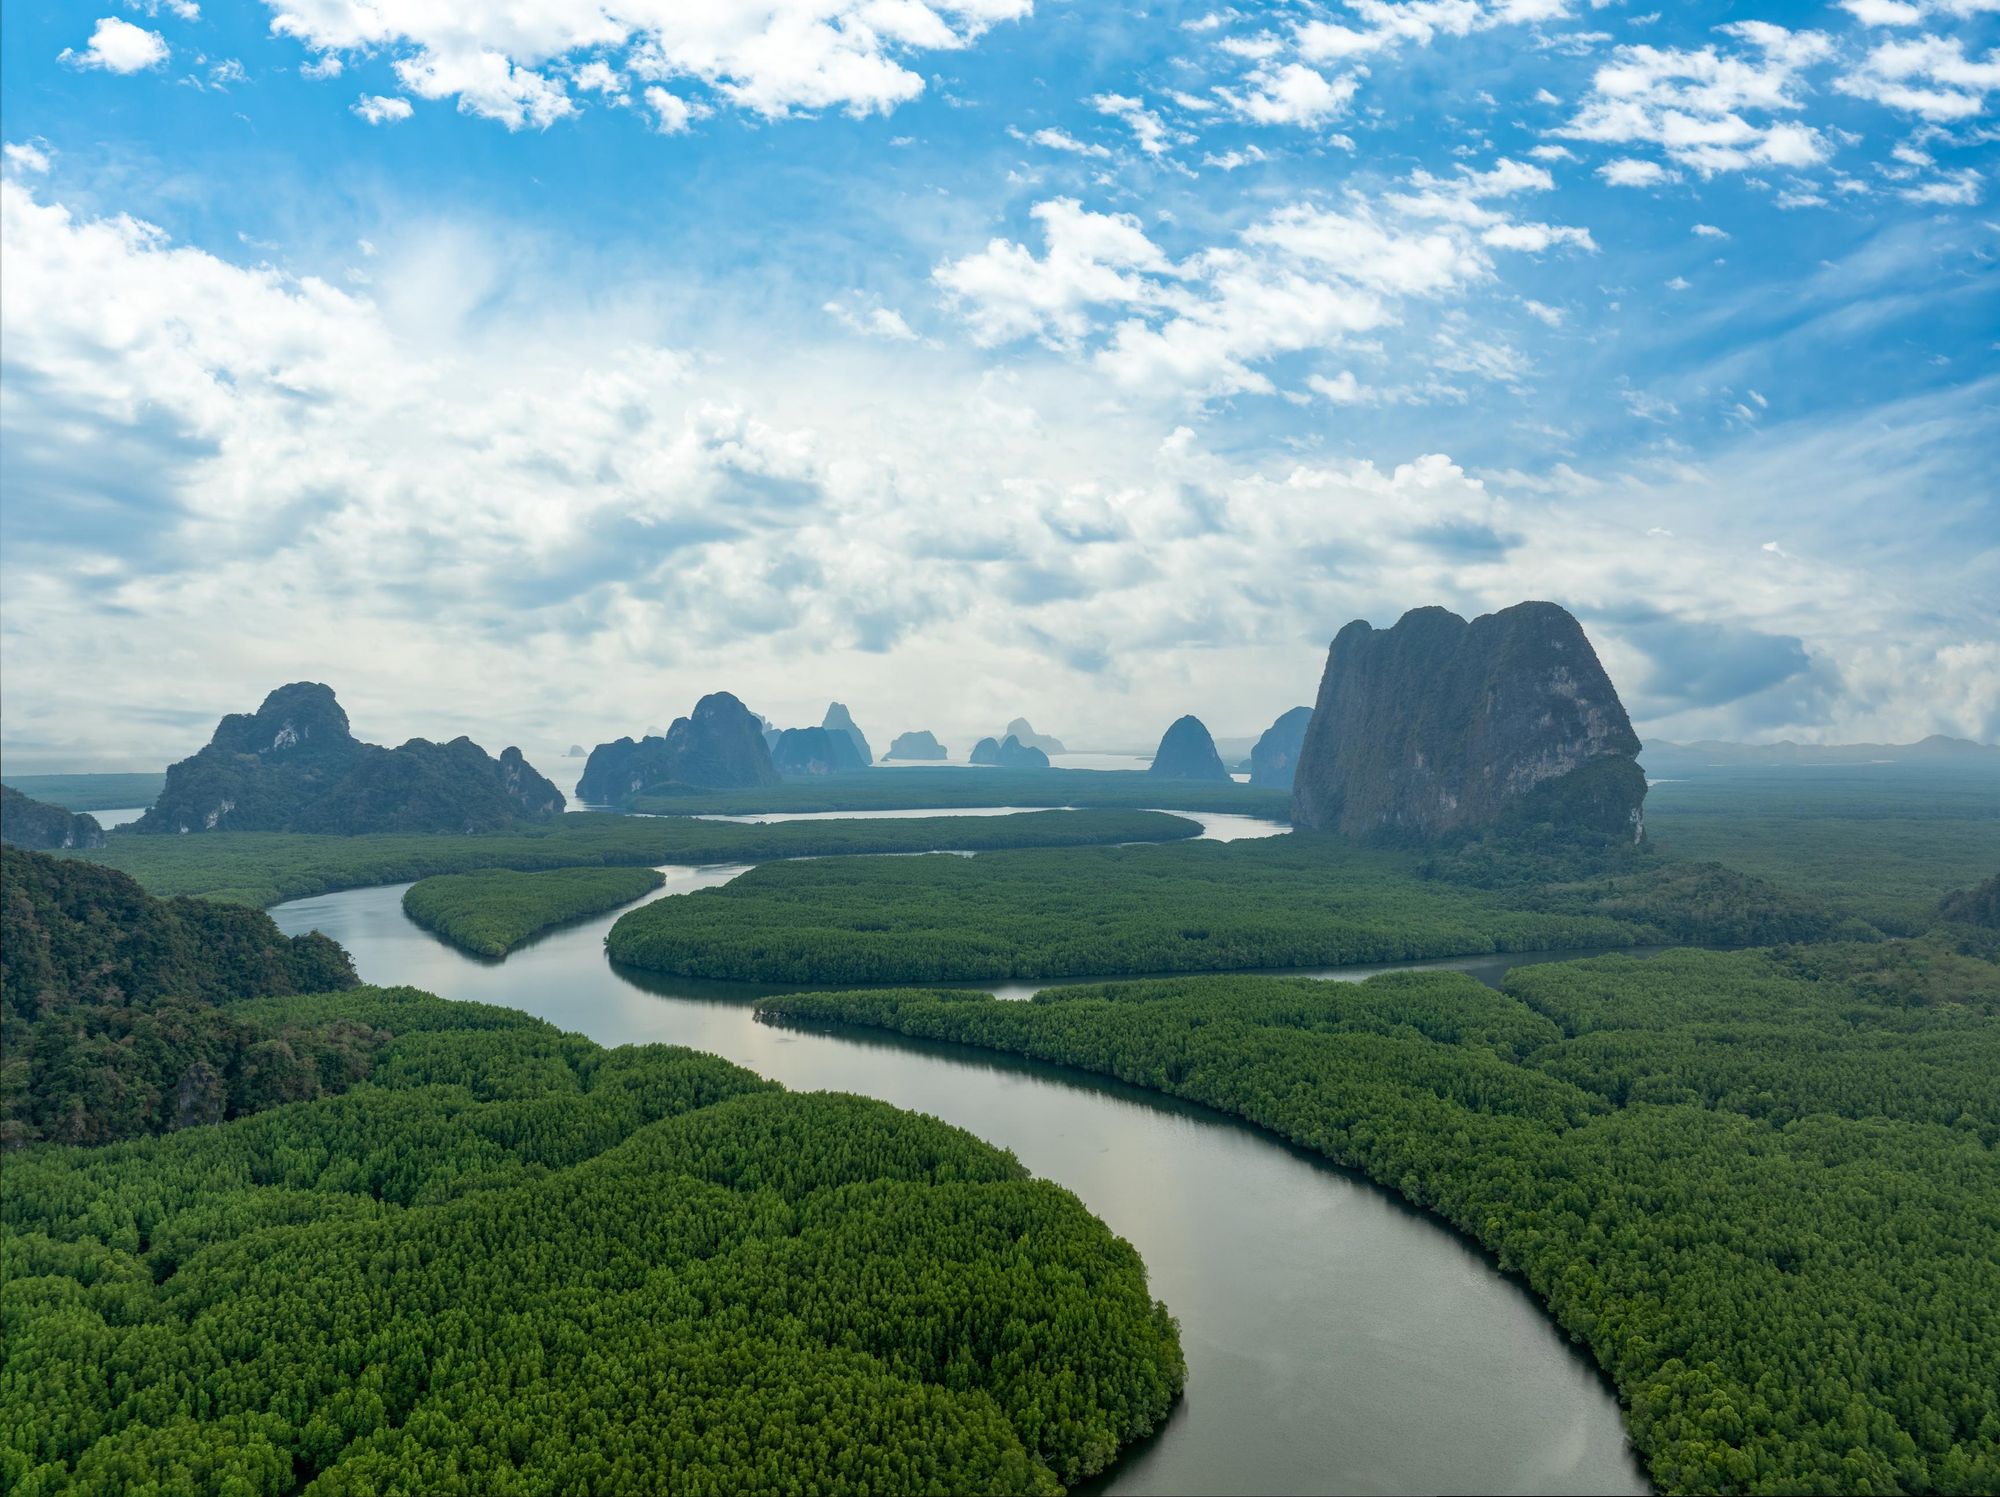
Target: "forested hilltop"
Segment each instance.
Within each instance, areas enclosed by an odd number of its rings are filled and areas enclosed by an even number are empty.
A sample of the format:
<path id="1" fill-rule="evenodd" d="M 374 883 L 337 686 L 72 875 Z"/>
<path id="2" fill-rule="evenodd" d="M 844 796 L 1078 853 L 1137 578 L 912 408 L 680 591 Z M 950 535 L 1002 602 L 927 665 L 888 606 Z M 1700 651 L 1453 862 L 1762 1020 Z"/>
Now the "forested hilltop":
<path id="1" fill-rule="evenodd" d="M 298 1024 L 281 1015 L 252 1020 L 238 1006 L 244 998 L 332 990 L 356 981 L 345 951 L 319 933 L 287 938 L 260 912 L 192 899 L 156 900 L 123 874 L 78 860 L 8 848 L 0 865 L 0 1145 L 42 1138 L 88 1144 L 207 1122 L 341 1089 L 366 1072 L 377 1039 L 351 1027 Z"/>
<path id="2" fill-rule="evenodd" d="M 1231 1112 L 1381 1182 L 1475 1238 L 1526 1281 L 1616 1381 L 1634 1443 L 1666 1492 L 1995 1492 L 2000 1481 L 2000 944 L 1975 926 L 1945 925 L 1918 941 L 1602 958 L 1516 969 L 1497 993 L 1458 973 L 1401 973 L 1358 983 L 1210 976 L 1047 990 L 1026 1004 L 947 990 L 826 993 L 767 999 L 759 1012 L 777 1022 L 866 1025 L 1065 1063 Z"/>
<path id="3" fill-rule="evenodd" d="M 9 1290 L 0 1486 L 20 1497 L 76 1492 L 544 1494 L 1054 1492 L 1098 1470 L 1165 1415 L 1185 1376 L 1174 1322 L 1150 1296 L 1139 1258 L 1067 1193 L 962 1131 L 861 1097 L 789 1094 L 722 1060 L 667 1046 L 607 1050 L 519 1013 L 398 990 L 356 990 L 246 1005 L 254 1021 L 345 1025 L 392 1037 L 355 1092 L 161 1138 L 91 1150 L 38 1147 L 10 1158 L 0 1185 Z"/>
<path id="4" fill-rule="evenodd" d="M 343 834 L 374 832 L 475 832 L 502 829 L 517 821 L 547 818 L 564 810 L 565 797 L 511 746 L 495 759 L 465 736 L 441 743 L 415 737 L 393 750 L 357 740 L 330 687 L 299 681 L 271 691 L 255 713 L 222 717 L 208 746 L 169 768 L 159 798 L 131 828 L 134 834 L 177 834 L 225 831 L 276 831 Z"/>

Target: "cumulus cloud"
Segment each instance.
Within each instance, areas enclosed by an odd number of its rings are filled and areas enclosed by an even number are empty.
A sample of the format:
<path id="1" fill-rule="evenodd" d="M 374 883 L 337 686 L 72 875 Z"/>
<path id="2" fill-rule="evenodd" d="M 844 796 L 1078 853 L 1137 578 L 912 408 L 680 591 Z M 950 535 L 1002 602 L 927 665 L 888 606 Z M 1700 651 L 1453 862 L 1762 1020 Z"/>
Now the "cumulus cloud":
<path id="1" fill-rule="evenodd" d="M 326 61 L 350 54 L 389 52 L 402 87 L 426 99 L 454 98 L 462 110 L 516 128 L 547 126 L 576 112 L 566 81 L 576 68 L 610 57 L 641 82 L 697 84 L 722 105 L 773 119 L 826 109 L 883 114 L 923 92 L 924 77 L 907 64 L 926 53 L 958 50 L 974 44 L 992 26 L 1028 15 L 1031 0 L 820 0 L 807 6 L 779 0 L 534 0 L 506 7 L 410 7 L 379 0 L 267 0 L 276 33 L 296 38 Z M 678 130 L 669 112 L 658 112 L 663 129 Z"/>
<path id="2" fill-rule="evenodd" d="M 1241 118 L 1260 125 L 1315 126 L 1339 116 L 1346 110 L 1359 84 L 1352 74 L 1332 80 L 1304 64 L 1293 62 L 1273 67 L 1261 67 L 1251 73 L 1241 88 L 1217 86 L 1215 93 Z"/>
<path id="3" fill-rule="evenodd" d="M 116 17 L 105 17 L 97 20 L 94 30 L 82 52 L 65 48 L 58 60 L 80 70 L 100 70 L 127 75 L 155 68 L 165 62 L 171 50 L 163 36 Z"/>
<path id="4" fill-rule="evenodd" d="M 411 117 L 413 113 L 413 105 L 407 100 L 399 97 L 362 94 L 351 108 L 353 113 L 369 124 L 376 125 L 401 122 Z"/>
<path id="5" fill-rule="evenodd" d="M 1566 138 L 1618 146 L 1654 145 L 1674 164 L 1707 176 L 1759 167 L 1807 167 L 1826 159 L 1831 147 L 1821 131 L 1794 118 L 1776 118 L 1802 109 L 1806 71 L 1834 55 L 1834 42 L 1822 32 L 1792 31 L 1764 22 L 1744 21 L 1717 28 L 1734 44 L 1726 50 L 1711 45 L 1696 49 L 1623 46 L 1594 74 L 1591 91 L 1571 119 L 1552 132 Z M 1636 178 L 1617 185 L 1647 185 Z"/>
<path id="6" fill-rule="evenodd" d="M 1559 247 L 1595 249 L 1587 230 L 1517 218 L 1508 201 L 1553 186 L 1545 169 L 1503 158 L 1490 169 L 1441 178 L 1420 170 L 1377 203 L 1355 196 L 1338 208 L 1300 201 L 1271 211 L 1225 243 L 1208 246 L 1176 262 L 1132 215 L 1097 213 L 1066 197 L 1039 204 L 1031 211 L 1045 242 L 1041 253 L 1011 239 L 995 238 L 983 250 L 938 264 L 932 277 L 983 344 L 1035 338 L 1058 350 L 1087 355 L 1098 369 L 1125 387 L 1210 395 L 1276 390 L 1263 365 L 1285 355 L 1329 347 L 1396 322 L 1402 302 L 1448 296 L 1494 273 L 1495 251 L 1535 254 Z M 1513 381 L 1525 371 L 1486 347 L 1477 357 L 1460 342 L 1434 355 L 1437 367 Z"/>
<path id="7" fill-rule="evenodd" d="M 1972 118 L 1983 111 L 1987 94 L 2000 88 L 2000 51 L 1989 51 L 1982 57 L 1968 56 L 1961 38 L 1926 34 L 1913 39 L 1886 40 L 1872 48 L 1860 66 L 1838 78 L 1835 86 L 1842 91 L 1940 124 Z"/>

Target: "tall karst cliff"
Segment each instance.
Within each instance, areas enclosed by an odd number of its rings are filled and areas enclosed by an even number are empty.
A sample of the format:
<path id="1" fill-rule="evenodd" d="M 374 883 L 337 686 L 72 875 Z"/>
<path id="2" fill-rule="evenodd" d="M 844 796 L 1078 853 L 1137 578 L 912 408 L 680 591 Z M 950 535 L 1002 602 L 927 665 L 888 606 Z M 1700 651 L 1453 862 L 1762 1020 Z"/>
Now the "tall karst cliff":
<path id="1" fill-rule="evenodd" d="M 690 715 L 675 719 L 664 735 L 649 734 L 636 742 L 628 736 L 594 748 L 575 790 L 582 802 L 620 806 L 642 791 L 734 789 L 780 783 L 761 720 L 730 693 L 723 690 L 701 697 Z"/>
<path id="2" fill-rule="evenodd" d="M 1425 838 L 1508 822 L 1547 823 L 1562 831 L 1640 838 L 1646 784 L 1635 758 L 1641 746 L 1614 687 L 1575 617 L 1551 602 L 1525 602 L 1469 622 L 1438 606 L 1415 609 L 1386 631 L 1357 620 L 1340 631 L 1332 646 L 1294 779 L 1294 821 L 1299 827 L 1363 835 Z"/>
<path id="3" fill-rule="evenodd" d="M 356 739 L 331 689 L 320 683 L 298 682 L 271 691 L 256 713 L 225 715 L 207 747 L 170 767 L 159 800 L 131 829 L 138 833 L 175 833 L 223 830 L 342 833 L 385 832 L 481 832 L 560 813 L 566 804 L 562 794 L 511 746 L 496 760 L 467 737 L 441 743 L 415 738 L 392 750 Z"/>

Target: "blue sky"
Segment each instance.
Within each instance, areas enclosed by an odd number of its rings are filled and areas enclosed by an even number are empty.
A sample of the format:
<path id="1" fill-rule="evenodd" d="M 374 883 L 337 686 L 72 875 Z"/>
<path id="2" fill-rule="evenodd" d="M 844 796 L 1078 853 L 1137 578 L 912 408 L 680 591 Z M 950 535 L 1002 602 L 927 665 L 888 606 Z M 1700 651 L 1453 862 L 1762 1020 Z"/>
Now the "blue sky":
<path id="1" fill-rule="evenodd" d="M 1190 709 L 1223 734 L 1251 733 L 1313 694 L 1327 642 L 1344 622 L 1438 601 L 1467 613 L 1546 596 L 1581 616 L 1644 732 L 1663 737 L 2000 738 L 2000 376 L 1999 0 L 1652 6 L 1555 0 L 1141 7 L 1016 0 L 522 0 L 506 9 L 372 0 L 159 0 L 85 8 L 8 1 L 4 11 L 0 577 L 5 751 L 14 767 L 158 762 L 285 679 L 329 680 L 367 737 L 473 735 L 537 748 L 639 730 L 725 685 L 780 722 L 811 721 L 837 695 L 880 737 L 917 725 L 966 742 L 1021 712 L 1073 741 L 1140 745 Z"/>

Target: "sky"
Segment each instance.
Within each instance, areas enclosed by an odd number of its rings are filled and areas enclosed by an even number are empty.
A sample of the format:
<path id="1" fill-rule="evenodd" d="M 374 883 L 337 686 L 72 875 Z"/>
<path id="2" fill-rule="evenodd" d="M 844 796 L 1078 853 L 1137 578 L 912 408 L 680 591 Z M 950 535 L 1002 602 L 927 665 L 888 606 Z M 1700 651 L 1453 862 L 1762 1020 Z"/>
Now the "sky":
<path id="1" fill-rule="evenodd" d="M 1468 616 L 1537 597 L 1579 616 L 1644 737 L 1846 742 L 2000 732 L 2000 1 L 1359 0 L 1238 6 L 1063 0 L 109 0 L 5 0 L 0 13 L 0 751 L 12 771 L 158 766 L 291 679 L 332 684 L 362 737 L 520 743 L 534 756 L 664 724 L 720 688 L 782 725 L 815 723 L 838 697 L 876 740 L 930 727 L 959 753 L 1018 714 L 1078 747 L 1146 747 L 1184 711 L 1236 737 L 1311 699 L 1337 629 L 1438 603 Z"/>

